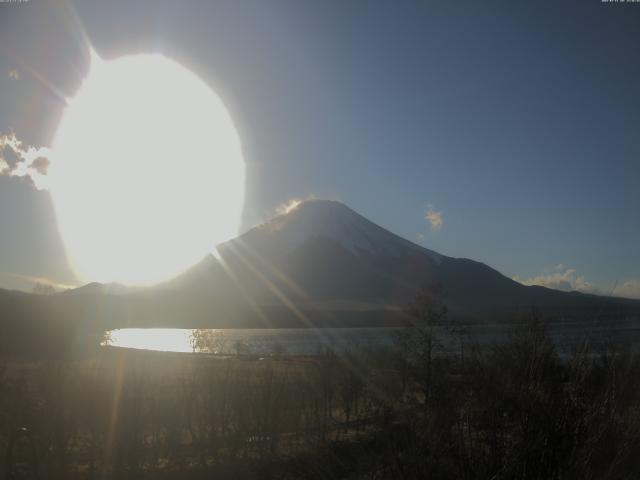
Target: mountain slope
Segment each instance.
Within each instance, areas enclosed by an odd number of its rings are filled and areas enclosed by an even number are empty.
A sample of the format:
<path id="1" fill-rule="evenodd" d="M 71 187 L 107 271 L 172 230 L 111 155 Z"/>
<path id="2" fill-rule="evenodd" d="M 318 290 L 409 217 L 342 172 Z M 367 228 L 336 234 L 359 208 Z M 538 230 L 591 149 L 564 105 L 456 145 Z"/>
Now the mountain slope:
<path id="1" fill-rule="evenodd" d="M 310 306 L 324 312 L 343 314 L 345 310 L 365 312 L 398 311 L 423 287 L 438 284 L 444 288 L 447 303 L 455 316 L 480 319 L 511 315 L 529 310 L 533 306 L 550 313 L 573 316 L 602 309 L 626 313 L 629 308 L 637 309 L 640 302 L 556 291 L 540 287 L 523 286 L 484 264 L 471 260 L 448 257 L 414 244 L 373 223 L 339 202 L 314 200 L 302 203 L 288 214 L 279 216 L 218 247 L 219 259 L 210 258 L 170 283 L 171 287 L 186 291 L 200 291 L 230 299 L 239 297 L 262 306 L 291 310 L 288 303 L 304 309 Z"/>

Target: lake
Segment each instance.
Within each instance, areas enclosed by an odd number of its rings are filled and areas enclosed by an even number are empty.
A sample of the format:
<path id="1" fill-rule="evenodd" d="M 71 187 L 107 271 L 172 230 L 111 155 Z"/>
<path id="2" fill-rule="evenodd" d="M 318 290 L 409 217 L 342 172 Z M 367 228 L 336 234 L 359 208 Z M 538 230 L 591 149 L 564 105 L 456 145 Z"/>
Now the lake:
<path id="1" fill-rule="evenodd" d="M 110 338 L 102 344 L 118 347 L 175 352 L 210 352 L 218 354 L 231 354 L 242 353 L 258 355 L 283 354 L 290 355 L 314 355 L 328 349 L 338 352 L 343 352 L 356 347 L 381 348 L 392 346 L 399 328 L 326 328 L 322 329 L 300 328 L 272 329 L 206 329 L 152 328 L 128 328 L 109 331 Z M 640 343 L 640 322 L 632 320 L 603 323 L 598 321 L 549 324 L 549 331 L 561 352 L 569 352 L 571 348 L 586 339 L 595 347 L 601 347 L 609 343 L 617 346 L 632 345 L 635 349 Z M 465 331 L 461 336 L 467 343 L 483 346 L 495 344 L 508 340 L 519 326 L 513 324 L 465 325 Z M 441 327 L 436 331 L 444 344 L 452 346 L 458 339 Z M 205 343 L 209 348 L 202 348 Z"/>

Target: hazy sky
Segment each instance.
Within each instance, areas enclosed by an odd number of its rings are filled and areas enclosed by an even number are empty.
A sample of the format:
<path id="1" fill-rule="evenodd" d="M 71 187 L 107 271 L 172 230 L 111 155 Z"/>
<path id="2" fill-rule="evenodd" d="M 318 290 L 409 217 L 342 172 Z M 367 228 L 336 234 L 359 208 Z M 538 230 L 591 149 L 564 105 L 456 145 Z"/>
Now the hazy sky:
<path id="1" fill-rule="evenodd" d="M 49 146 L 64 106 L 61 98 L 73 96 L 89 66 L 84 34 L 103 59 L 139 52 L 160 52 L 189 68 L 209 84 L 225 102 L 239 131 L 247 166 L 244 230 L 271 216 L 283 201 L 309 195 L 340 200 L 391 231 L 446 255 L 481 260 L 511 277 L 567 288 L 595 289 L 640 297 L 640 3 L 602 3 L 598 0 L 562 1 L 433 1 L 411 2 L 336 1 L 89 1 L 75 2 L 32 0 L 0 4 L 0 134 L 11 132 L 29 145 Z M 59 284 L 76 284 L 66 262 L 48 192 L 36 190 L 26 179 L 0 176 L 0 287 L 29 288 L 30 277 L 43 277 Z"/>

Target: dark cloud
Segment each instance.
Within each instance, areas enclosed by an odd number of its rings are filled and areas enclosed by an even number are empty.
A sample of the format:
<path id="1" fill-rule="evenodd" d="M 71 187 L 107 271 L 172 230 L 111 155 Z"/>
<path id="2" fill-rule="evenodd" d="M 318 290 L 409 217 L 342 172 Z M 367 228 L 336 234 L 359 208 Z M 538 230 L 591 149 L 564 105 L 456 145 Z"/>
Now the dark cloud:
<path id="1" fill-rule="evenodd" d="M 30 167 L 32 168 L 41 175 L 47 175 L 48 169 L 50 165 L 50 160 L 45 157 L 39 157 L 32 161 Z"/>

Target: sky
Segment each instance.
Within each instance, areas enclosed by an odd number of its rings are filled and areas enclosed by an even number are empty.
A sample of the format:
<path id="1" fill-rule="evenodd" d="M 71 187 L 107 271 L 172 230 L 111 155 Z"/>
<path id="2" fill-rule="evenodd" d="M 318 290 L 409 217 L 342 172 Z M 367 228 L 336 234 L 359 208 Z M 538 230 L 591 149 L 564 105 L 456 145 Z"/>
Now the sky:
<path id="1" fill-rule="evenodd" d="M 417 1 L 413 2 L 260 0 L 232 1 L 24 1 L 0 2 L 0 136 L 13 134 L 26 146 L 50 148 L 66 99 L 74 96 L 89 68 L 88 44 L 105 60 L 136 53 L 160 53 L 190 69 L 221 97 L 237 127 L 246 164 L 246 192 L 241 232 L 269 218 L 291 199 L 313 197 L 339 200 L 386 229 L 442 254 L 478 260 L 521 282 L 640 298 L 640 3 L 614 3 L 597 0 L 565 1 Z M 0 287 L 30 290 L 36 282 L 63 287 L 80 283 L 69 268 L 49 193 L 36 188 L 28 177 L 0 176 Z"/>

